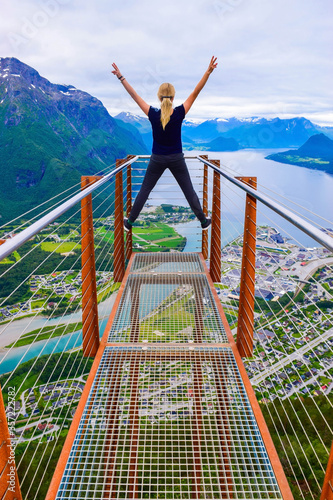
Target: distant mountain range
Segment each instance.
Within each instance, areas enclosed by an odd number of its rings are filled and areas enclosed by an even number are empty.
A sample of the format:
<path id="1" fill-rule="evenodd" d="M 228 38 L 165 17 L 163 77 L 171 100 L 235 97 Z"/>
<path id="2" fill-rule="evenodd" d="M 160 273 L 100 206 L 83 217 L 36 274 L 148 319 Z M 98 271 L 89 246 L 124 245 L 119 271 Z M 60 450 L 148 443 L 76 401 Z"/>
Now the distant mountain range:
<path id="1" fill-rule="evenodd" d="M 15 217 L 64 190 L 80 182 L 81 175 L 90 175 L 103 171 L 117 159 L 133 153 L 146 154 L 148 151 L 136 129 L 130 131 L 111 116 L 101 102 L 87 93 L 70 86 L 54 84 L 39 75 L 37 71 L 14 58 L 0 58 L 0 174 L 1 178 L 0 217 L 0 224 Z"/>
<path id="2" fill-rule="evenodd" d="M 321 127 L 302 117 L 297 117 L 289 119 L 274 118 L 270 119 L 255 117 L 241 119 L 235 118 L 217 118 L 204 121 L 200 123 L 185 119 L 182 128 L 182 136 L 184 149 L 217 150 L 212 148 L 211 142 L 220 138 L 233 139 L 237 144 L 237 149 L 246 148 L 267 148 L 300 147 L 310 136 L 320 133 L 324 133 L 333 139 L 333 127 Z M 151 150 L 152 139 L 150 123 L 147 118 L 124 112 L 119 114 L 115 118 L 123 122 L 129 131 L 134 128 L 139 131 L 147 147 Z M 221 151 L 230 149 L 219 149 Z"/>
<path id="3" fill-rule="evenodd" d="M 1 178 L 0 195 L 0 225 L 73 186 L 79 183 L 81 176 L 101 173 L 118 158 L 131 154 L 150 154 L 152 144 L 151 127 L 147 118 L 128 113 L 120 113 L 114 119 L 99 100 L 89 94 L 70 85 L 55 84 L 40 76 L 36 70 L 14 58 L 0 58 L 0 172 Z M 319 127 L 303 117 L 283 120 L 278 118 L 270 119 L 253 117 L 244 119 L 232 118 L 217 118 L 199 123 L 194 120 L 184 120 L 182 132 L 184 148 L 206 151 L 235 151 L 242 148 L 297 148 L 311 137 L 323 132 L 333 139 L 333 128 Z"/>
<path id="4" fill-rule="evenodd" d="M 283 163 L 291 164 L 313 169 L 322 170 L 327 172 L 333 175 L 333 141 L 323 134 L 321 133 L 311 137 L 299 148 L 295 150 L 290 150 L 270 155 L 266 158 Z"/>

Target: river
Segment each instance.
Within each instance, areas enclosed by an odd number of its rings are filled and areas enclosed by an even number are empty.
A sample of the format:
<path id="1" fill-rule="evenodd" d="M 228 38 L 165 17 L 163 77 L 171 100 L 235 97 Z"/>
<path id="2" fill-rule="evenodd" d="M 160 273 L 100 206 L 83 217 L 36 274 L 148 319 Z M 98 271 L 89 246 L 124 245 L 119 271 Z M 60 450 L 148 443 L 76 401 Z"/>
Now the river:
<path id="1" fill-rule="evenodd" d="M 79 323 L 82 319 L 82 313 L 80 309 L 79 311 L 62 317 L 48 318 L 39 315 L 34 317 L 23 318 L 0 326 L 0 348 L 2 349 L 0 353 L 0 374 L 11 371 L 19 364 L 42 354 L 50 354 L 54 352 L 60 352 L 64 350 L 69 350 L 79 346 L 82 342 L 82 330 L 51 339 L 39 341 L 29 345 L 5 350 L 3 348 L 18 339 L 21 335 L 46 326 L 55 326 L 73 323 Z M 101 336 L 103 333 L 111 310 L 118 293 L 114 293 L 107 299 L 103 302 L 99 304 L 99 316 L 100 320 L 99 325 Z"/>
<path id="2" fill-rule="evenodd" d="M 232 152 L 209 153 L 209 158 L 221 160 L 221 166 L 225 165 L 233 171 L 233 175 L 246 176 L 257 176 L 259 189 L 268 193 L 267 189 L 281 204 L 282 196 L 298 204 L 297 209 L 301 215 L 310 216 L 303 207 L 326 219 L 332 218 L 333 208 L 333 176 L 320 171 L 280 163 L 265 159 L 266 156 L 283 149 L 256 150 L 251 149 Z M 12 370 L 21 362 L 32 358 L 41 353 L 46 354 L 70 349 L 80 344 L 81 331 L 48 341 L 35 342 L 33 346 L 13 349 L 9 352 L 0 354 L 0 373 Z M 222 244 L 224 245 L 231 241 L 241 233 L 244 214 L 244 195 L 239 189 L 232 187 L 228 181 L 222 180 Z M 81 321 L 81 311 L 61 318 L 48 319 L 40 316 L 33 318 L 25 318 L 0 327 L 0 347 L 4 347 L 24 333 L 47 326 Z M 308 247 L 319 246 L 316 242 L 289 223 L 262 205 L 258 203 L 258 223 L 272 225 L 299 244 Z M 166 173 L 154 189 L 149 201 L 153 205 L 164 203 L 184 205 L 183 195 L 171 175 Z M 199 251 L 201 243 L 201 231 L 197 220 L 184 224 L 178 224 L 174 226 L 179 233 L 187 237 L 186 252 Z M 103 332 L 116 295 L 116 293 L 99 306 L 100 324 L 100 331 Z M 201 175 L 197 162 L 189 160 L 188 164 L 195 189 L 200 192 Z M 333 222 L 323 222 L 315 216 L 311 215 L 312 220 L 320 222 L 325 227 L 333 227 Z M 192 156 L 201 153 L 192 151 L 184 154 Z"/>

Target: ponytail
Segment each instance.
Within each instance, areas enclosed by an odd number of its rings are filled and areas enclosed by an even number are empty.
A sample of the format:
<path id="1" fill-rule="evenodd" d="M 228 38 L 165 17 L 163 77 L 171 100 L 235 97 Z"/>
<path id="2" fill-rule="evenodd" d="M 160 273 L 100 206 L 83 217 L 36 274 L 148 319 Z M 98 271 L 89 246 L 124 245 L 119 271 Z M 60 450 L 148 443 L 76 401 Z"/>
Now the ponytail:
<path id="1" fill-rule="evenodd" d="M 164 131 L 167 124 L 170 120 L 171 113 L 173 108 L 172 103 L 170 98 L 162 98 L 161 107 L 161 118 L 160 118 L 163 129 Z"/>
<path id="2" fill-rule="evenodd" d="M 160 86 L 158 93 L 158 97 L 161 101 L 161 124 L 164 131 L 167 124 L 170 120 L 170 115 L 171 117 L 173 106 L 172 108 L 172 103 L 171 98 L 173 98 L 175 94 L 175 90 L 172 84 L 165 83 Z"/>

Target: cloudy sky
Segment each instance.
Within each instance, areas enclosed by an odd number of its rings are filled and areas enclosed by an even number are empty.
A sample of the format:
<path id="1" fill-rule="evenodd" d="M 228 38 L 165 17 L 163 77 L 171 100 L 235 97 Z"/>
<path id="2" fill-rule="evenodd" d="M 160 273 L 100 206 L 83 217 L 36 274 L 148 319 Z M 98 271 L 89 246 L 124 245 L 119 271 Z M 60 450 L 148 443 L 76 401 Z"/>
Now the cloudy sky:
<path id="1" fill-rule="evenodd" d="M 141 112 L 131 100 L 115 77 L 109 71 L 114 60 L 128 80 L 149 104 L 157 105 L 156 93 L 160 82 L 169 81 L 176 86 L 176 105 L 184 101 L 204 72 L 212 55 L 218 56 L 219 64 L 187 118 L 202 119 L 217 117 L 278 116 L 283 117 L 304 116 L 317 123 L 333 125 L 332 45 L 333 0 L 170 0 L 166 3 L 155 0 L 34 0 L 2 0 L 0 26 L 0 57 L 13 56 L 32 66 L 43 76 L 55 83 L 71 84 L 99 98 L 113 116 L 121 111 Z"/>

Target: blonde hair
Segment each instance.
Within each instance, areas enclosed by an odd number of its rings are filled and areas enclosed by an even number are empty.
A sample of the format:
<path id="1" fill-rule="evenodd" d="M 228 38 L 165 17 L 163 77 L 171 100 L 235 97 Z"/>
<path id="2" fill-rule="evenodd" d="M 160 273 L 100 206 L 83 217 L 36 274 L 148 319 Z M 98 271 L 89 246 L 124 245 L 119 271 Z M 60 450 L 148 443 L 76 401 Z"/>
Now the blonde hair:
<path id="1" fill-rule="evenodd" d="M 157 95 L 161 102 L 161 123 L 164 130 L 168 122 L 170 121 L 170 117 L 172 113 L 172 102 L 171 98 L 174 98 L 175 94 L 175 90 L 173 85 L 169 83 L 164 83 L 160 85 Z M 168 98 L 164 97 L 168 95 Z"/>

